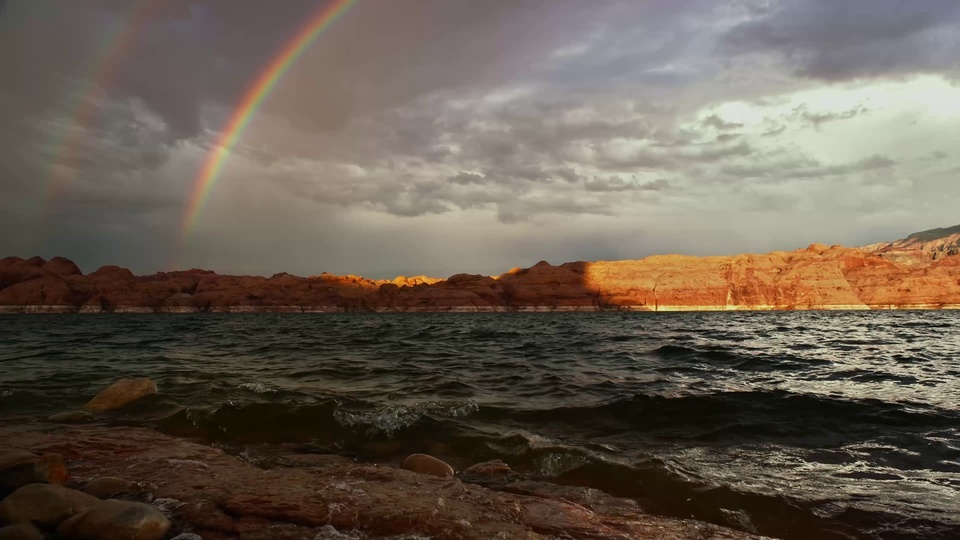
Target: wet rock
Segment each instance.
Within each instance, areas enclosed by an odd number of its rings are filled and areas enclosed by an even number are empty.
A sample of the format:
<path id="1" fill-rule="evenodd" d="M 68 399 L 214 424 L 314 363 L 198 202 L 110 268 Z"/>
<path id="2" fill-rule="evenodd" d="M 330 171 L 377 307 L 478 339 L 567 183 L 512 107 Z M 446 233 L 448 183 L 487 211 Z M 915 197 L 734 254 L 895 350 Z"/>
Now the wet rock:
<path id="1" fill-rule="evenodd" d="M 480 463 L 473 465 L 464 470 L 461 474 L 468 474 L 491 478 L 507 476 L 512 476 L 517 474 L 511 467 L 500 459 Z"/>
<path id="2" fill-rule="evenodd" d="M 169 540 L 203 540 L 202 537 L 194 533 L 182 533 L 177 535 Z"/>
<path id="3" fill-rule="evenodd" d="M 141 379 L 120 379 L 99 394 L 84 406 L 85 409 L 102 411 L 119 409 L 144 397 L 158 393 L 157 385 L 149 379 L 143 378 Z"/>
<path id="4" fill-rule="evenodd" d="M 480 485 L 488 488 L 502 490 L 521 479 L 521 475 L 511 468 L 500 459 L 476 464 L 460 472 L 457 476 L 463 482 Z"/>
<path id="5" fill-rule="evenodd" d="M 592 489 L 576 493 L 510 481 L 516 492 L 498 491 L 444 477 L 414 474 L 397 468 L 350 462 L 334 463 L 323 466 L 260 468 L 218 449 L 141 428 L 92 425 L 71 425 L 52 430 L 43 425 L 0 423 L 0 440 L 12 441 L 26 449 L 58 451 L 77 459 L 76 474 L 89 478 L 109 476 L 133 478 L 150 485 L 155 502 L 163 501 L 178 528 L 170 535 L 189 531 L 210 540 L 266 540 L 315 538 L 327 524 L 341 532 L 365 538 L 431 538 L 435 540 L 460 540 L 578 538 L 682 540 L 701 539 L 755 540 L 756 536 L 696 521 L 647 515 L 637 507 Z"/>
<path id="6" fill-rule="evenodd" d="M 353 463 L 351 459 L 341 456 L 329 454 L 293 454 L 284 456 L 277 460 L 278 465 L 290 467 L 315 467 L 319 468 L 334 465 Z"/>
<path id="7" fill-rule="evenodd" d="M 81 490 L 83 492 L 101 499 L 106 499 L 121 493 L 130 492 L 135 490 L 136 484 L 131 481 L 116 477 L 100 477 L 87 482 Z"/>
<path id="8" fill-rule="evenodd" d="M 0 520 L 13 524 L 24 523 L 32 523 L 44 528 L 54 528 L 64 520 L 101 502 L 94 497 L 81 492 L 57 485 L 45 484 L 29 484 L 18 489 L 0 503 Z"/>
<path id="9" fill-rule="evenodd" d="M 59 537 L 75 540 L 161 540 L 171 527 L 169 519 L 153 506 L 136 502 L 109 499 L 100 502 L 83 512 L 77 514 L 60 524 L 56 531 Z"/>
<path id="10" fill-rule="evenodd" d="M 60 485 L 64 484 L 69 478 L 69 472 L 61 454 L 49 453 L 38 456 L 29 452 L 19 451 L 10 451 L 0 454 L 0 496 L 5 495 L 25 485 L 35 483 L 46 483 Z"/>
<path id="11" fill-rule="evenodd" d="M 441 477 L 451 477 L 455 475 L 454 469 L 448 464 L 432 456 L 424 454 L 412 454 L 403 461 L 401 468 L 422 474 L 424 474 Z"/>
<path id="12" fill-rule="evenodd" d="M 69 411 L 53 414 L 46 419 L 51 422 L 62 423 L 78 423 L 89 422 L 94 419 L 94 415 L 88 411 L 80 410 L 75 411 Z"/>
<path id="13" fill-rule="evenodd" d="M 0 540 L 45 540 L 44 536 L 34 525 L 27 523 L 18 524 L 0 528 Z"/>
<path id="14" fill-rule="evenodd" d="M 18 465 L 23 463 L 30 462 L 36 458 L 36 454 L 24 450 L 10 449 L 0 450 L 0 471 L 4 470 L 10 467 Z"/>

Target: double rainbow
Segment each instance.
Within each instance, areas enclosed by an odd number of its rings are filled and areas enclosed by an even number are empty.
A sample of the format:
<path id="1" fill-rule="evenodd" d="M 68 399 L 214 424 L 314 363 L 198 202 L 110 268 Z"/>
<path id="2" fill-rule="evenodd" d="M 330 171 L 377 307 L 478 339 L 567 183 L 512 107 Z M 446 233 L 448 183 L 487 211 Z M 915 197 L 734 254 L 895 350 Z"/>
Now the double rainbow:
<path id="1" fill-rule="evenodd" d="M 94 118 L 96 111 L 96 104 L 112 80 L 119 67 L 132 50 L 137 36 L 162 2 L 158 0 L 140 0 L 131 3 L 126 12 L 121 15 L 111 29 L 102 38 L 93 62 L 93 73 L 66 104 L 66 119 L 51 139 L 47 153 L 50 157 L 47 173 L 41 212 L 44 218 L 53 211 L 53 203 L 60 191 L 66 186 L 68 177 L 60 172 L 59 166 L 69 161 L 76 153 L 83 126 Z"/>
<path id="2" fill-rule="evenodd" d="M 254 115 L 264 100 L 291 66 L 316 38 L 354 4 L 358 0 L 332 0 L 318 11 L 283 47 L 257 77 L 233 112 L 226 126 L 220 134 L 215 146 L 208 154 L 202 168 L 193 185 L 181 226 L 181 247 L 195 227 L 198 219 L 206 205 L 232 149 L 242 135 Z"/>

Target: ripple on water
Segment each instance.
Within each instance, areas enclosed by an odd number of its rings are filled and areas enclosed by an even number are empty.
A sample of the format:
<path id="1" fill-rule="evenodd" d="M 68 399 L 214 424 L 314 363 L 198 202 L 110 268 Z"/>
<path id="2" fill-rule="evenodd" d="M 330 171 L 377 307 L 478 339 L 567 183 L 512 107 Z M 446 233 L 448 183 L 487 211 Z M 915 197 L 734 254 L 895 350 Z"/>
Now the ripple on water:
<path id="1" fill-rule="evenodd" d="M 432 451 L 458 465 L 500 457 L 519 470 L 554 481 L 594 487 L 637 499 L 658 512 L 710 521 L 783 538 L 960 538 L 960 368 L 960 340 L 944 338 L 960 324 L 960 312 L 783 313 L 381 314 L 79 317 L 4 317 L 0 354 L 0 414 L 47 414 L 78 407 L 119 376 L 149 376 L 159 383 L 162 395 L 146 404 L 110 416 L 110 422 L 145 423 L 168 432 L 204 438 L 222 445 L 309 443 L 372 459 L 391 460 L 412 452 Z"/>

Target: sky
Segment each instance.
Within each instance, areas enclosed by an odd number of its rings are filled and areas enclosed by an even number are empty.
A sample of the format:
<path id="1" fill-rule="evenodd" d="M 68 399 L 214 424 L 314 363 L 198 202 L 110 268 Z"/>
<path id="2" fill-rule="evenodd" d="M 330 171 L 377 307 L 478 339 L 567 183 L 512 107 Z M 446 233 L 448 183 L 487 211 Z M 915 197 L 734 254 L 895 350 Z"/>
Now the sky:
<path id="1" fill-rule="evenodd" d="M 197 177 L 244 94 L 300 27 L 327 4 L 317 0 L 0 0 L 0 256 L 67 256 L 87 272 L 107 263 L 125 266 L 137 273 L 196 267 L 231 273 L 358 274 L 376 278 L 424 274 L 442 277 L 461 272 L 493 274 L 546 261 L 638 259 L 655 254 L 713 255 L 798 249 L 811 243 L 863 245 L 960 222 L 960 3 L 955 0 L 359 0 L 315 38 L 262 102 L 229 155 L 192 229 L 183 225 Z"/>

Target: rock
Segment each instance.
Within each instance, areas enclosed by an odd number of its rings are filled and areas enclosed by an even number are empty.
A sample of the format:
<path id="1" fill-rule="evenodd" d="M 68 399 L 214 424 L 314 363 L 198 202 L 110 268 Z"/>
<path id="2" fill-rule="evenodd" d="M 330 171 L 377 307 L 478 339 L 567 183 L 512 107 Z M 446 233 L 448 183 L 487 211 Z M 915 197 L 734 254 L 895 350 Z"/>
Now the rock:
<path id="1" fill-rule="evenodd" d="M 56 531 L 59 537 L 76 540 L 161 540 L 171 527 L 169 519 L 153 506 L 142 503 L 109 499 L 98 503 L 83 512 L 77 514 L 60 524 Z"/>
<path id="2" fill-rule="evenodd" d="M 24 463 L 31 462 L 38 457 L 36 454 L 24 450 L 10 449 L 0 450 L 0 471 Z"/>
<path id="3" fill-rule="evenodd" d="M 441 477 L 451 477 L 455 475 L 454 469 L 448 464 L 432 456 L 424 454 L 412 454 L 403 461 L 401 468 L 418 473 Z"/>
<path id="4" fill-rule="evenodd" d="M 56 485 L 46 484 L 30 484 L 17 489 L 0 503 L 0 519 L 8 523 L 16 524 L 21 523 L 32 523 L 44 528 L 54 528 L 64 520 L 95 505 L 100 502 L 97 498 L 75 490 Z"/>
<path id="5" fill-rule="evenodd" d="M 21 524 L 12 525 L 0 528 L 0 540 L 45 540 L 44 536 L 34 525 L 27 523 L 19 523 Z"/>
<path id="6" fill-rule="evenodd" d="M 677 540 L 694 538 L 718 540 L 760 540 L 757 536 L 701 522 L 646 514 L 632 501 L 620 499 L 581 487 L 554 491 L 535 485 L 521 485 L 514 492 L 498 491 L 444 477 L 414 474 L 397 468 L 345 461 L 317 467 L 293 467 L 261 468 L 218 449 L 136 426 L 68 425 L 52 430 L 44 424 L 0 422 L 0 440 L 14 441 L 23 448 L 58 449 L 82 461 L 83 474 L 93 477 L 111 476 L 132 478 L 155 487 L 150 488 L 157 500 L 177 501 L 175 533 L 190 531 L 212 539 L 266 540 L 315 538 L 320 529 L 328 524 L 345 533 L 372 538 L 431 538 L 438 540 L 540 539 L 550 536 L 557 538 L 615 538 Z"/>
<path id="7" fill-rule="evenodd" d="M 511 476 L 517 474 L 511 467 L 501 460 L 500 459 L 479 463 L 471 466 L 464 470 L 461 474 L 468 474 L 486 477 L 494 477 Z"/>
<path id="8" fill-rule="evenodd" d="M 48 453 L 38 456 L 28 452 L 20 451 L 9 451 L 0 454 L 0 495 L 4 495 L 28 484 L 37 483 L 45 483 L 61 485 L 69 481 L 69 471 L 63 458 L 60 454 Z"/>
<path id="9" fill-rule="evenodd" d="M 59 485 L 65 484 L 71 477 L 65 461 L 62 455 L 55 453 L 44 453 L 34 463 L 34 475 L 35 481 Z"/>
<path id="10" fill-rule="evenodd" d="M 506 489 L 521 479 L 521 475 L 516 472 L 508 465 L 500 460 L 494 460 L 476 464 L 460 472 L 457 476 L 463 482 L 480 485 L 493 489 Z"/>
<path id="11" fill-rule="evenodd" d="M 88 494 L 101 499 L 106 499 L 121 493 L 134 491 L 137 485 L 131 481 L 116 477 L 100 477 L 92 480 L 85 484 L 81 491 Z"/>
<path id="12" fill-rule="evenodd" d="M 141 379 L 120 379 L 100 393 L 84 406 L 85 409 L 102 411 L 119 409 L 135 401 L 158 392 L 157 385 L 149 379 L 143 378 Z"/>
<path id="13" fill-rule="evenodd" d="M 136 276 L 128 270 L 110 266 L 84 276 L 68 259 L 0 258 L 0 312 L 191 312 L 195 311 L 238 312 L 383 310 L 388 311 L 460 311 L 729 310 L 941 308 L 960 306 L 960 226 L 917 233 L 901 240 L 856 248 L 818 244 L 790 252 L 703 257 L 668 255 L 635 260 L 566 263 L 556 266 L 543 261 L 529 268 L 515 268 L 497 277 L 457 274 L 444 280 L 424 277 L 373 280 L 351 275 L 302 277 L 281 273 L 271 276 L 222 276 L 210 271 L 192 270 Z"/>
<path id="14" fill-rule="evenodd" d="M 80 410 L 75 411 L 69 411 L 53 414 L 46 419 L 51 422 L 64 423 L 80 423 L 92 421 L 94 419 L 94 415 L 88 411 Z"/>

